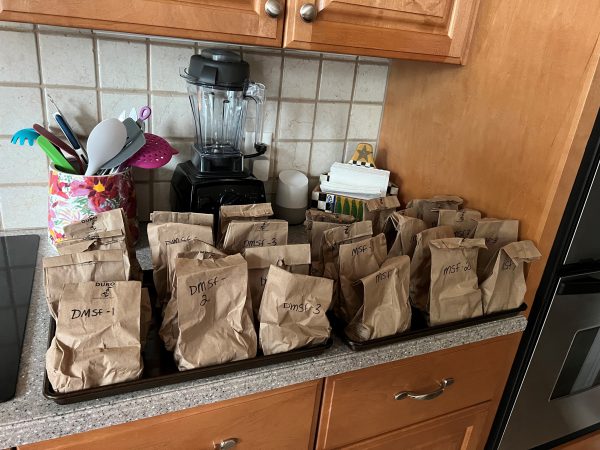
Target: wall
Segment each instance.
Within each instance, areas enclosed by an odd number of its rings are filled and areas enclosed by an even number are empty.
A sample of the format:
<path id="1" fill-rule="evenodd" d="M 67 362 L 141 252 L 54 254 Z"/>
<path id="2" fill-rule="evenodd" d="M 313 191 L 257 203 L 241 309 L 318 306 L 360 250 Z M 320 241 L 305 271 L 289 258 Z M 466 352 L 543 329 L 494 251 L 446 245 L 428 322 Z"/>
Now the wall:
<path id="1" fill-rule="evenodd" d="M 3 163 L 0 167 L 0 229 L 46 227 L 47 162 L 38 148 L 22 147 L 10 144 L 10 136 L 19 129 L 30 127 L 35 122 L 54 127 L 45 94 L 50 93 L 77 132 L 85 136 L 99 120 L 117 116 L 122 110 L 149 104 L 153 111 L 148 131 L 164 137 L 181 152 L 164 170 L 135 172 L 140 218 L 147 219 L 149 211 L 168 208 L 169 179 L 176 164 L 190 158 L 193 135 L 193 124 L 184 81 L 179 76 L 179 67 L 187 65 L 190 55 L 213 43 L 199 42 L 85 30 L 0 22 L 0 153 Z M 280 170 L 293 168 L 308 174 L 314 186 L 319 173 L 327 171 L 332 162 L 347 159 L 359 142 L 377 143 L 388 74 L 388 63 L 385 59 L 231 46 L 251 64 L 251 78 L 267 85 L 267 97 L 265 132 L 272 135 L 270 174 L 273 179 Z M 267 194 L 273 192 L 275 184 L 266 182 Z"/>
<path id="2" fill-rule="evenodd" d="M 534 240 L 544 256 L 544 261 L 532 265 L 529 275 L 527 300 L 531 301 L 537 287 L 584 148 L 600 103 L 597 87 L 592 82 L 600 56 L 600 1 L 582 0 L 566 3 L 559 0 L 507 0 L 500 2 L 481 2 L 468 62 L 465 67 L 452 67 L 438 64 L 396 61 L 392 66 L 377 160 L 393 171 L 401 185 L 403 199 L 446 193 L 459 195 L 465 198 L 469 207 L 481 209 L 489 217 L 516 218 L 521 221 L 520 238 Z"/>

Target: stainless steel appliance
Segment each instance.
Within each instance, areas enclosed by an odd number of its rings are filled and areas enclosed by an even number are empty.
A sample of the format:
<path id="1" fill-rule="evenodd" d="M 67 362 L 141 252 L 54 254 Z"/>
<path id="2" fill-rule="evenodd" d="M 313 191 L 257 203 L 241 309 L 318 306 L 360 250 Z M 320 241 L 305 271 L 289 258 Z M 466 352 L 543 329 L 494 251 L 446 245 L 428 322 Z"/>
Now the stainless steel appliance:
<path id="1" fill-rule="evenodd" d="M 600 427 L 600 159 L 600 113 L 594 127 L 538 291 L 518 355 L 488 444 L 489 448 L 517 450 L 537 447 L 550 448 Z"/>
<path id="2" fill-rule="evenodd" d="M 200 55 L 192 55 L 188 68 L 182 69 L 181 76 L 186 80 L 196 133 L 192 160 L 178 165 L 174 173 L 171 184 L 171 208 L 176 211 L 187 211 L 217 213 L 220 205 L 265 202 L 264 184 L 252 176 L 244 167 L 244 159 L 259 156 L 266 152 L 266 145 L 261 142 L 263 125 L 263 107 L 265 100 L 265 85 L 249 81 L 249 65 L 236 53 L 219 49 L 204 49 Z M 251 146 L 244 142 L 247 136 L 254 136 L 254 153 L 244 154 L 242 149 Z M 253 123 L 248 120 L 250 109 Z"/>

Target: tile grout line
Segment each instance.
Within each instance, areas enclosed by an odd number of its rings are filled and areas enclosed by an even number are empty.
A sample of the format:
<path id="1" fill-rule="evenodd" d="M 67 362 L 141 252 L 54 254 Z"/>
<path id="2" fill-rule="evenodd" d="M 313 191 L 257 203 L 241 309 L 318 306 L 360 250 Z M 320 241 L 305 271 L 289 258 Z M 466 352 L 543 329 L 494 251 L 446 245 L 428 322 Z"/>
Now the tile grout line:
<path id="1" fill-rule="evenodd" d="M 321 55 L 317 72 L 317 81 L 315 97 L 314 102 L 313 121 L 311 130 L 311 134 L 309 152 L 308 162 L 306 172 L 307 177 L 311 173 L 310 171 L 312 159 L 313 150 L 314 146 L 314 135 L 316 124 L 317 110 L 319 102 L 320 90 L 322 74 L 322 70 L 323 60 Z"/>
<path id="2" fill-rule="evenodd" d="M 145 39 L 146 51 L 146 72 L 147 78 L 146 83 L 147 93 L 146 91 L 148 105 L 152 110 L 153 106 L 152 101 L 153 98 L 151 89 L 152 83 L 151 79 L 152 75 L 151 64 L 152 66 L 152 58 L 150 48 L 150 43 L 149 39 Z M 149 170 L 148 179 L 148 197 L 147 201 L 149 210 L 149 214 L 154 211 L 154 170 Z M 152 133 L 154 128 L 153 124 L 154 120 L 154 114 L 148 121 L 148 132 Z"/>
<path id="3" fill-rule="evenodd" d="M 344 162 L 346 155 L 346 150 L 348 146 L 348 137 L 350 129 L 351 115 L 354 108 L 354 96 L 356 87 L 358 72 L 359 64 L 358 57 L 354 64 L 354 70 L 352 86 L 351 94 L 350 99 L 350 108 L 348 116 L 347 121 L 346 131 L 344 141 L 344 146 L 342 152 L 341 162 Z"/>
<path id="4" fill-rule="evenodd" d="M 272 149 L 269 164 L 269 182 L 273 179 L 277 180 L 277 154 L 279 153 L 278 149 L 279 135 L 281 115 L 281 110 L 283 83 L 285 60 L 285 52 L 282 51 L 281 56 L 279 84 L 278 89 L 276 118 L 274 134 L 272 141 Z"/>
<path id="5" fill-rule="evenodd" d="M 103 120 L 102 107 L 102 103 L 100 87 L 101 82 L 100 77 L 100 58 L 98 40 L 97 36 L 92 36 L 92 47 L 94 55 L 94 66 L 95 86 L 95 90 L 97 106 L 96 111 L 98 120 Z"/>

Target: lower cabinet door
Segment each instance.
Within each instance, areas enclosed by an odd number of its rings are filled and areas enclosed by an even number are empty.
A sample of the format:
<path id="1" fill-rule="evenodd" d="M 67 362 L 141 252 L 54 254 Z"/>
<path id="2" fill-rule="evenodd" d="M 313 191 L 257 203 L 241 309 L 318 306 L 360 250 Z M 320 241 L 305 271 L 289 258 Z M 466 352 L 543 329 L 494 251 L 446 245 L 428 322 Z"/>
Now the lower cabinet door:
<path id="1" fill-rule="evenodd" d="M 414 449 L 425 450 L 472 450 L 483 448 L 482 433 L 490 409 L 491 401 L 471 407 L 418 424 L 345 446 L 340 448 L 358 450 L 410 450 Z"/>
<path id="2" fill-rule="evenodd" d="M 19 447 L 24 450 L 51 449 L 117 450 L 122 449 L 205 449 L 209 450 L 220 449 L 311 449 L 314 445 L 316 422 L 322 382 L 318 380 L 210 405 L 207 405 L 120 425 Z"/>

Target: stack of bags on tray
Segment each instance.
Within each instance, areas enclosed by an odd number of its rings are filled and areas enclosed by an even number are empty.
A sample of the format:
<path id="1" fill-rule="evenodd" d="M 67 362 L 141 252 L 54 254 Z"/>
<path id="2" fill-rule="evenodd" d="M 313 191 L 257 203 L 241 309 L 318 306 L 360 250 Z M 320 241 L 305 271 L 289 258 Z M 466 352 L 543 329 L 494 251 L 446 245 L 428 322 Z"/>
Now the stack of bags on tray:
<path id="1" fill-rule="evenodd" d="M 143 370 L 141 353 L 151 321 L 151 307 L 148 292 L 141 284 L 142 273 L 135 254 L 122 208 L 100 214 L 65 227 L 65 239 L 56 245 L 60 256 L 43 258 L 45 292 L 50 312 L 56 323 L 56 331 L 46 355 L 46 367 L 49 380 L 57 392 L 68 392 L 138 378 Z"/>
<path id="2" fill-rule="evenodd" d="M 270 203 L 221 207 L 219 230 L 215 247 L 211 227 L 214 218 L 207 214 L 154 212 L 148 231 L 154 269 L 154 280 L 163 316 L 160 333 L 167 349 L 172 351 L 180 371 L 255 357 L 259 346 L 265 355 L 289 351 L 305 346 L 323 343 L 329 338 L 330 327 L 325 313 L 331 302 L 333 284 L 331 280 L 309 276 L 310 245 L 287 245 L 288 225 L 285 221 L 269 219 L 273 214 Z"/>

